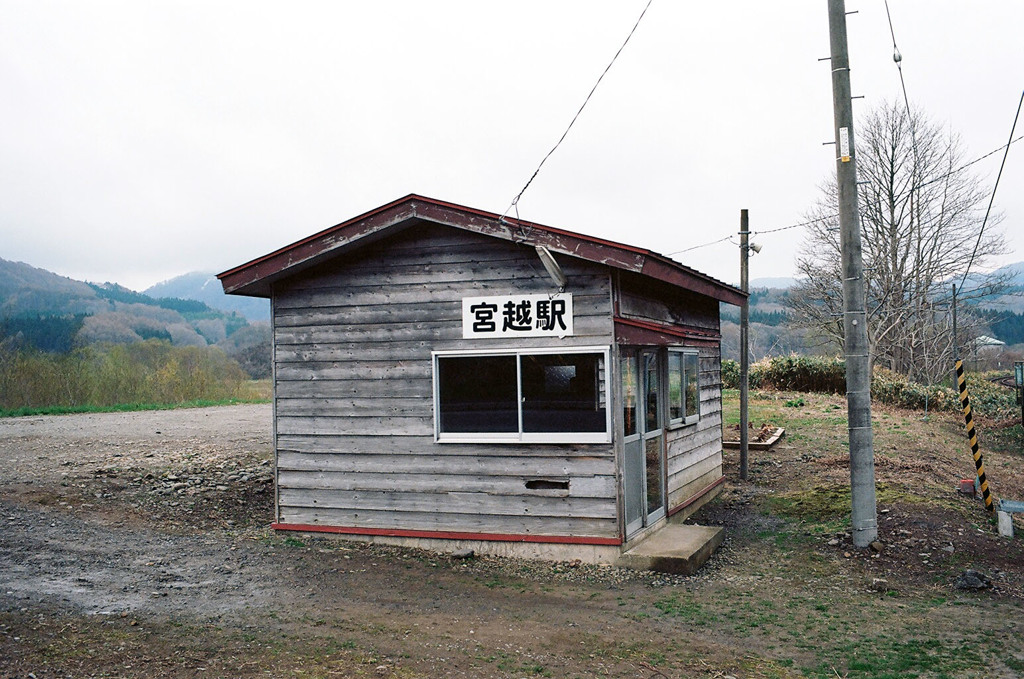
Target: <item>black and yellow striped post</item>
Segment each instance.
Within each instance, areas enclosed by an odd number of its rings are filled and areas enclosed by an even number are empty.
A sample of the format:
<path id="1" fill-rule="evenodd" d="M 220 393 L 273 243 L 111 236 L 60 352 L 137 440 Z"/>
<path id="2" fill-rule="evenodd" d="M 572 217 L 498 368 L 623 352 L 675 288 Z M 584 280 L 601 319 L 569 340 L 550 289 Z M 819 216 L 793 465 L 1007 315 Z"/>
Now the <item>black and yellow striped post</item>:
<path id="1" fill-rule="evenodd" d="M 960 399 L 965 419 L 967 431 L 976 467 L 978 480 L 986 509 L 990 513 L 994 511 L 993 502 L 986 477 L 983 460 L 979 447 L 976 431 L 974 426 L 962 360 L 958 358 L 955 363 L 955 367 Z"/>

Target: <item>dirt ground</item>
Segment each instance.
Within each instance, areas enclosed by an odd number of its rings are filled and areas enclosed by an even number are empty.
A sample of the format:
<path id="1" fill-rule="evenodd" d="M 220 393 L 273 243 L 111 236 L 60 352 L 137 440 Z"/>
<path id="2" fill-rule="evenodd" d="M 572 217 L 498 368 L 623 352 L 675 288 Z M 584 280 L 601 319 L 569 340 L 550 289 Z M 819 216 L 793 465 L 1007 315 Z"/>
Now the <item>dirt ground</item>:
<path id="1" fill-rule="evenodd" d="M 739 482 L 730 456 L 726 491 L 696 518 L 727 527 L 727 542 L 699 574 L 684 578 L 607 567 L 478 557 L 465 560 L 425 551 L 351 543 L 330 537 L 269 531 L 272 507 L 270 406 L 254 405 L 185 410 L 0 419 L 0 677 L 294 676 L 299 677 L 561 677 L 1024 676 L 1024 655 L 1019 628 L 1024 597 L 1024 551 L 1019 540 L 1001 539 L 977 502 L 949 490 L 963 473 L 960 451 L 943 452 L 958 434 L 955 418 L 911 427 L 905 413 L 879 413 L 878 460 L 881 552 L 854 550 L 840 519 L 808 519 L 848 477 L 840 438 L 805 440 L 827 422 L 840 402 L 823 396 L 798 413 L 783 412 L 766 399 L 761 415 L 790 419 L 782 444 L 753 460 L 751 481 Z M 992 476 L 1011 477 L 1023 500 L 1019 455 L 993 455 Z M 957 589 L 956 578 L 968 567 L 984 572 L 992 586 L 976 591 Z M 914 446 L 899 442 L 909 426 Z"/>

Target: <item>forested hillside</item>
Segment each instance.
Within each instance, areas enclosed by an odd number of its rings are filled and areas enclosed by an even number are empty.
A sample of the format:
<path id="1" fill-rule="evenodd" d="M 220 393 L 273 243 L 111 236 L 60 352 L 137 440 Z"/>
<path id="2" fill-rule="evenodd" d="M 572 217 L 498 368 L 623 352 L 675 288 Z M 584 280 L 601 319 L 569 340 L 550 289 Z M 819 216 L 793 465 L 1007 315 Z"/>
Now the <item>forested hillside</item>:
<path id="1" fill-rule="evenodd" d="M 0 259 L 0 342 L 7 351 L 30 350 L 62 354 L 93 345 L 129 344 L 149 340 L 160 340 L 174 347 L 198 347 L 219 346 L 231 357 L 238 357 L 241 364 L 254 379 L 269 376 L 269 328 L 264 324 L 251 325 L 242 314 L 214 309 L 200 301 L 170 297 L 155 298 L 112 283 L 95 284 L 78 281 L 24 264 Z"/>
<path id="2" fill-rule="evenodd" d="M 786 356 L 794 353 L 806 355 L 834 355 L 840 352 L 838 347 L 804 329 L 795 326 L 788 303 L 790 292 L 788 288 L 756 287 L 751 287 L 749 314 L 749 337 L 751 360 L 755 361 L 774 356 Z M 994 299 L 984 299 L 982 308 L 975 307 L 981 319 L 976 331 L 1002 341 L 1009 347 L 1024 344 L 1024 263 L 1003 268 L 1017 275 L 1007 294 Z M 739 307 L 723 304 L 720 308 L 723 341 L 722 354 L 725 359 L 739 360 Z"/>
<path id="3" fill-rule="evenodd" d="M 212 308 L 223 311 L 239 313 L 251 321 L 268 321 L 270 316 L 270 307 L 269 300 L 256 298 L 225 295 L 220 283 L 212 273 L 204 272 L 191 272 L 159 283 L 145 290 L 144 293 L 152 297 L 169 297 L 200 301 Z"/>

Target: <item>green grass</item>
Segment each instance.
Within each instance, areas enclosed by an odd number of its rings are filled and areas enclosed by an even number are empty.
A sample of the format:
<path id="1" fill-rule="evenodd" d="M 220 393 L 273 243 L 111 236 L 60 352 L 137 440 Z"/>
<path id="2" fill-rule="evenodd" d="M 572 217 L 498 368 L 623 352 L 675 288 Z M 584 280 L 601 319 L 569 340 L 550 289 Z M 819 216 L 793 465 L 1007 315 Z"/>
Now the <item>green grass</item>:
<path id="1" fill-rule="evenodd" d="M 837 659 L 845 660 L 846 677 L 871 677 L 875 679 L 902 679 L 908 677 L 952 677 L 963 676 L 966 671 L 984 668 L 984 660 L 978 652 L 976 644 L 962 641 L 911 638 L 899 640 L 878 636 L 844 643 L 833 650 Z M 831 664 L 823 663 L 817 668 L 818 677 L 834 676 Z"/>
<path id="2" fill-rule="evenodd" d="M 851 510 L 850 489 L 848 485 L 820 485 L 810 488 L 771 496 L 767 501 L 771 510 L 779 515 L 811 522 L 827 522 L 850 515 Z M 893 484 L 878 483 L 876 487 L 876 497 L 878 503 L 892 503 L 901 502 L 922 503 L 933 502 L 927 498 L 907 491 Z"/>
<path id="3" fill-rule="evenodd" d="M 919 621 L 933 618 L 949 606 L 949 602 L 941 598 L 902 605 L 891 599 L 868 601 L 861 597 L 837 596 L 820 592 L 790 596 L 784 603 L 777 600 L 773 585 L 767 584 L 763 593 L 738 586 L 706 594 L 675 592 L 654 602 L 661 615 L 695 631 L 713 628 L 719 634 L 729 637 L 773 642 L 763 660 L 784 667 L 795 667 L 812 677 L 870 677 L 874 679 L 894 679 L 906 677 L 947 677 L 974 676 L 996 657 L 1013 670 L 1024 663 L 986 642 L 990 632 L 981 627 L 964 631 L 955 638 L 923 637 Z M 771 658 L 775 652 L 787 657 Z"/>
<path id="4" fill-rule="evenodd" d="M 248 403 L 270 403 L 269 399 L 259 398 L 255 399 L 241 399 L 207 400 L 201 399 L 178 403 L 146 403 L 118 404 L 106 406 L 85 405 L 73 406 L 55 406 L 35 408 L 22 408 L 6 410 L 0 408 L 0 418 L 47 415 L 147 411 L 221 406 Z"/>

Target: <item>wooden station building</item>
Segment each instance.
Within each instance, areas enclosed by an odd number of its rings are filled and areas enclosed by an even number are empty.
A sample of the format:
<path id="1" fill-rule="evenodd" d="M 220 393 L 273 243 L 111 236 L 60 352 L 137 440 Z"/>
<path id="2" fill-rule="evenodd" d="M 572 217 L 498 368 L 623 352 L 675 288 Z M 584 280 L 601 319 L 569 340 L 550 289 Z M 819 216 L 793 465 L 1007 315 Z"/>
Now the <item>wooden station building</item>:
<path id="1" fill-rule="evenodd" d="M 468 547 L 484 553 L 609 562 L 672 517 L 684 517 L 715 495 L 723 480 L 719 302 L 741 305 L 745 293 L 654 252 L 411 194 L 219 275 L 226 293 L 270 298 L 272 306 L 277 529 L 339 533 L 357 539 L 400 543 L 442 550 Z"/>

